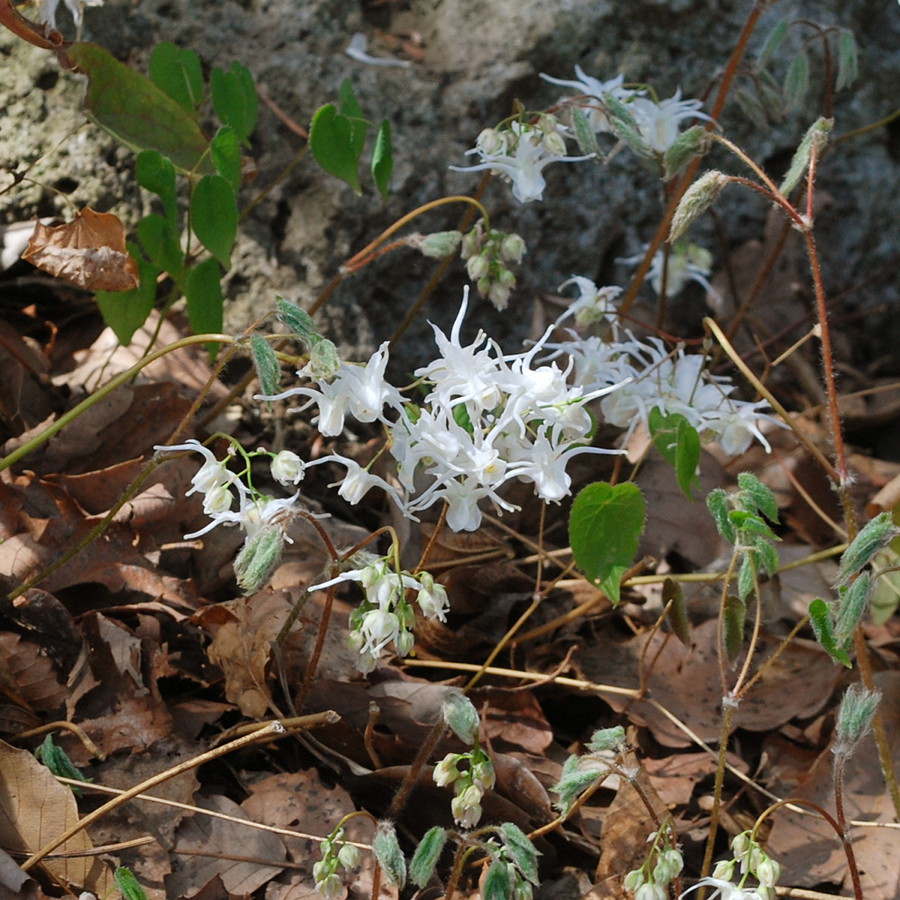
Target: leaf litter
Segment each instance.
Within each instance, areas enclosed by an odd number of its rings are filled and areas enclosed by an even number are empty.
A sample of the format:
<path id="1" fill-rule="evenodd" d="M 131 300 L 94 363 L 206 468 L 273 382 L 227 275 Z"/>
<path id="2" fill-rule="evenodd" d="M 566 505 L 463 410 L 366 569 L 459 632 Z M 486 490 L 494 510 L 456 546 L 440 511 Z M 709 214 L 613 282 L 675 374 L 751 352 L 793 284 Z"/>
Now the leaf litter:
<path id="1" fill-rule="evenodd" d="M 432 562 L 452 601 L 448 620 L 419 626 L 415 657 L 388 662 L 365 679 L 358 676 L 347 640 L 348 617 L 358 598 L 353 587 L 337 592 L 323 646 L 316 647 L 326 594 L 304 589 L 322 578 L 325 556 L 309 526 L 295 522 L 284 557 L 262 590 L 237 599 L 230 565 L 241 536 L 222 528 L 189 543 L 182 536 L 204 524 L 200 502 L 185 494 L 197 464 L 175 459 L 156 470 L 112 517 L 100 540 L 78 548 L 150 462 L 155 444 L 165 443 L 212 374 L 206 357 L 186 347 L 119 391 L 0 480 L 0 574 L 12 589 L 63 557 L 66 562 L 4 609 L 0 632 L 0 785 L 4 793 L 0 843 L 13 869 L 0 879 L 13 896 L 34 896 L 35 883 L 20 864 L 107 797 L 99 790 L 126 790 L 227 740 L 248 722 L 334 710 L 339 720 L 206 763 L 149 790 L 62 845 L 63 852 L 110 846 L 102 855 L 51 855 L 34 870 L 43 890 L 110 895 L 112 865 L 129 865 L 152 899 L 257 897 L 296 900 L 310 896 L 319 843 L 344 816 L 361 810 L 394 817 L 407 852 L 432 825 L 452 826 L 448 793 L 430 778 L 437 759 L 465 747 L 448 732 L 439 739 L 417 775 L 414 765 L 450 692 L 458 691 L 533 603 L 538 517 L 531 506 L 468 535 L 436 532 L 434 522 L 408 526 L 408 547 L 432 545 Z M 690 647 L 656 624 L 661 612 L 659 591 L 626 585 L 618 610 L 583 580 L 565 578 L 542 600 L 470 694 L 481 721 L 481 739 L 495 761 L 496 785 L 483 799 L 486 821 L 514 823 L 528 834 L 556 817 L 553 791 L 568 756 L 582 752 L 595 729 L 626 724 L 637 778 L 660 818 L 671 816 L 687 850 L 696 854 L 707 828 L 721 718 L 715 593 L 705 585 L 684 585 L 690 617 Z M 833 709 L 846 679 L 807 633 L 776 654 L 781 639 L 834 578 L 826 563 L 787 572 L 772 586 L 755 666 L 772 661 L 735 715 L 727 776 L 735 798 L 722 822 L 729 835 L 747 826 L 768 802 L 766 794 L 827 799 Z M 654 824 L 628 781 L 601 788 L 565 825 L 538 839 L 545 897 L 625 897 L 621 875 L 640 862 Z M 704 507 L 683 497 L 669 471 L 650 461 L 638 480 L 654 512 L 639 549 L 673 571 L 714 572 L 724 551 Z M 152 338 L 152 321 L 126 352 L 105 332 L 41 383 L 42 396 L 20 393 L 21 425 L 3 447 L 8 454 L 41 429 L 66 400 L 131 367 Z M 845 876 L 840 848 L 816 820 L 787 811 L 774 816 L 769 844 L 793 885 L 840 888 Z M 90 779 L 78 798 L 35 760 L 29 729 L 62 718 L 80 727 L 99 753 L 67 731 L 54 738 Z M 871 828 L 854 832 L 868 892 L 875 899 L 897 896 L 896 870 L 886 863 L 895 831 Z M 845 789 L 852 817 L 889 819 L 871 743 L 854 759 Z M 796 531 L 781 547 L 783 562 L 806 557 L 813 531 L 793 490 L 774 468 L 767 473 Z M 897 620 L 868 631 L 885 670 L 876 677 L 896 710 Z M 366 539 L 371 528 L 342 510 L 321 524 L 342 549 Z M 271 425 L 244 410 L 216 424 L 259 441 L 273 440 Z M 569 561 L 564 531 L 550 527 L 544 541 L 545 564 L 554 575 Z M 371 856 L 366 853 L 344 896 L 369 898 L 376 882 Z M 704 489 L 729 485 L 731 476 L 710 456 L 700 466 Z M 370 820 L 351 818 L 345 837 L 367 848 L 374 837 Z M 322 470 L 303 490 L 314 510 L 330 477 Z M 872 494 L 890 478 L 885 469 L 867 471 Z M 403 808 L 391 810 L 399 788 L 415 779 Z M 459 893 L 478 893 L 478 868 Z M 381 881 L 380 897 L 397 897 L 397 890 Z M 178 335 L 167 320 L 164 340 Z M 212 402 L 228 394 L 218 383 Z M 802 453 L 785 444 L 785 459 Z"/>

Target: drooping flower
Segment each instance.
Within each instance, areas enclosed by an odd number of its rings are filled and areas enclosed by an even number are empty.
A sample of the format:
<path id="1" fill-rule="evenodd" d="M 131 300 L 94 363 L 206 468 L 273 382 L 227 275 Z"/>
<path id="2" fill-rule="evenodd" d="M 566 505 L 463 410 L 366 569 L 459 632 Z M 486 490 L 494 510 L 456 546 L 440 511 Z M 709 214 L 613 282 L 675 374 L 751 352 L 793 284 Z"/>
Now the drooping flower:
<path id="1" fill-rule="evenodd" d="M 560 79 L 541 73 L 540 77 L 546 82 L 574 89 L 589 102 L 577 104 L 585 111 L 589 123 L 595 134 L 612 131 L 602 99 L 605 93 L 611 95 L 623 103 L 640 94 L 624 86 L 624 75 L 620 74 L 614 78 L 604 82 L 586 74 L 580 66 L 575 65 L 576 80 Z"/>
<path id="2" fill-rule="evenodd" d="M 501 133 L 502 143 L 479 142 L 467 155 L 476 154 L 482 159 L 479 164 L 467 167 L 450 166 L 452 171 L 473 171 L 490 170 L 507 178 L 512 184 L 513 195 L 522 203 L 541 200 L 546 183 L 542 170 L 553 162 L 577 162 L 589 159 L 593 156 L 565 156 L 565 144 L 560 134 L 555 131 L 547 133 L 519 122 L 513 122 L 509 132 Z"/>
<path id="3" fill-rule="evenodd" d="M 673 96 L 665 100 L 655 101 L 646 97 L 634 97 L 629 104 L 629 110 L 637 122 L 641 136 L 649 148 L 660 154 L 664 154 L 672 146 L 679 136 L 682 122 L 687 119 L 702 119 L 712 121 L 710 116 L 700 111 L 702 107 L 702 101 L 696 99 L 682 100 L 680 87 Z"/>

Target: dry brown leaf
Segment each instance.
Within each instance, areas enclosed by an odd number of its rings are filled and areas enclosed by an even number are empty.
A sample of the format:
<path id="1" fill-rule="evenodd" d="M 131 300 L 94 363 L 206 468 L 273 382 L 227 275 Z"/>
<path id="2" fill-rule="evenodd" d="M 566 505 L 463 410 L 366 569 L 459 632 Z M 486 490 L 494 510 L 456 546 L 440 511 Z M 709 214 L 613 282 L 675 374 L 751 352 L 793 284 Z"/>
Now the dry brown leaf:
<path id="1" fill-rule="evenodd" d="M 78 822 L 79 818 L 74 796 L 69 788 L 59 783 L 48 769 L 39 763 L 30 752 L 14 748 L 0 741 L 0 845 L 11 851 L 33 854 L 60 836 Z M 71 890 L 88 889 L 98 896 L 110 895 L 116 890 L 109 867 L 97 856 L 72 856 L 44 860 L 39 864 L 53 878 Z M 83 829 L 61 845 L 58 852 L 75 854 L 92 849 L 92 843 Z"/>
<path id="2" fill-rule="evenodd" d="M 182 856 L 174 872 L 165 878 L 168 897 L 193 898 L 216 878 L 220 878 L 228 894 L 234 896 L 248 896 L 281 872 L 287 855 L 284 843 L 278 835 L 222 819 L 209 817 L 198 813 L 182 822 L 176 834 L 176 847 L 173 851 L 173 857 Z M 237 819 L 248 819 L 246 812 L 233 801 L 219 794 L 195 800 L 198 807 L 222 813 Z"/>
<path id="3" fill-rule="evenodd" d="M 98 213 L 86 206 L 70 223 L 57 226 L 45 226 L 38 220 L 23 257 L 41 270 L 88 290 L 125 291 L 139 287 L 139 271 L 136 263 L 127 252 L 124 224 L 112 213 Z"/>
<path id="4" fill-rule="evenodd" d="M 30 709 L 37 711 L 48 711 L 57 709 L 65 703 L 69 693 L 68 689 L 59 682 L 54 665 L 37 644 L 24 641 L 16 634 L 3 631 L 0 635 L 0 687 L 11 692 L 27 704 Z"/>
<path id="5" fill-rule="evenodd" d="M 654 633 L 645 657 L 649 666 L 648 687 L 652 697 L 705 741 L 714 741 L 720 737 L 722 692 L 716 646 L 717 622 L 711 619 L 692 629 L 692 648 L 685 648 L 672 634 Z M 735 710 L 734 727 L 760 731 L 775 729 L 795 717 L 805 718 L 814 715 L 828 702 L 840 674 L 826 653 L 816 643 L 794 639 Z M 635 689 L 639 687 L 638 670 L 639 658 L 648 638 L 641 636 L 619 643 L 602 634 L 589 654 L 584 654 L 581 663 L 584 674 L 591 681 Z M 690 739 L 661 712 L 646 702 L 633 702 L 612 695 L 603 697 L 618 711 L 625 710 L 631 721 L 648 726 L 660 743 L 670 747 L 689 747 Z M 778 648 L 779 640 L 764 633 L 761 637 L 754 668 L 758 668 Z"/>

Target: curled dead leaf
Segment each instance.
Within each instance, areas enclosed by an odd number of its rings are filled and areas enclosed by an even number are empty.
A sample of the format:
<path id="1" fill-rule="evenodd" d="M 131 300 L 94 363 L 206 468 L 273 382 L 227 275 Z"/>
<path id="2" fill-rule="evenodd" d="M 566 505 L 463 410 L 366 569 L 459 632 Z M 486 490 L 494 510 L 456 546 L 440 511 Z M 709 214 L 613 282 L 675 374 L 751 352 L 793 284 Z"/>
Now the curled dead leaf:
<path id="1" fill-rule="evenodd" d="M 57 226 L 47 226 L 38 221 L 22 258 L 44 271 L 87 290 L 126 291 L 139 287 L 139 271 L 136 263 L 127 251 L 124 225 L 118 217 L 110 213 L 98 213 L 86 207 L 69 223 Z"/>

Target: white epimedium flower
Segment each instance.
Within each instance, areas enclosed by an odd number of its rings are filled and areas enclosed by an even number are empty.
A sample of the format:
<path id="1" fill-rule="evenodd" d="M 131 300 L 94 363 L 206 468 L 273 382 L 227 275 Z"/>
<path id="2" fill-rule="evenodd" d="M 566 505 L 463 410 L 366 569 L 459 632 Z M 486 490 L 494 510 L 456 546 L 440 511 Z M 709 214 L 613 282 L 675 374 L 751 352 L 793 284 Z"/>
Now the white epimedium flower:
<path id="1" fill-rule="evenodd" d="M 199 452 L 204 458 L 204 463 L 191 480 L 192 487 L 184 494 L 189 496 L 198 491 L 207 494 L 215 488 L 226 487 L 236 481 L 236 475 L 227 468 L 227 458 L 233 456 L 233 447 L 229 447 L 228 457 L 220 461 L 211 450 L 196 439 L 189 439 L 183 443 L 175 445 L 156 445 L 153 450 L 161 452 L 171 452 L 184 451 Z"/>
<path id="2" fill-rule="evenodd" d="M 639 94 L 624 86 L 624 75 L 620 74 L 614 78 L 604 82 L 586 74 L 580 66 L 575 65 L 576 80 L 559 79 L 540 73 L 541 79 L 555 85 L 572 88 L 591 102 L 578 105 L 584 110 L 592 130 L 596 133 L 611 132 L 608 116 L 603 104 L 603 97 L 606 93 L 624 103 Z"/>
<path id="3" fill-rule="evenodd" d="M 672 97 L 661 101 L 655 101 L 645 97 L 634 97 L 630 102 L 628 108 L 637 123 L 640 133 L 648 147 L 658 154 L 664 154 L 676 141 L 680 133 L 682 122 L 687 119 L 701 119 L 712 121 L 710 116 L 700 111 L 703 104 L 699 99 L 682 100 L 680 87 Z"/>
<path id="4" fill-rule="evenodd" d="M 384 414 L 385 405 L 398 410 L 402 405 L 402 398 L 398 390 L 385 381 L 385 372 L 388 360 L 388 342 L 384 342 L 364 366 L 342 362 L 331 380 L 317 379 L 318 389 L 303 387 L 293 388 L 273 396 L 258 395 L 256 399 L 273 401 L 295 396 L 304 396 L 310 399 L 303 409 L 314 403 L 318 406 L 319 414 L 316 426 L 323 436 L 339 436 L 343 430 L 345 417 L 348 413 L 361 422 L 385 421 Z M 314 375 L 307 366 L 296 373 L 302 377 Z"/>
<path id="5" fill-rule="evenodd" d="M 617 286 L 599 287 L 587 277 L 573 276 L 562 284 L 557 290 L 562 290 L 571 284 L 575 285 L 579 292 L 578 296 L 558 318 L 555 323 L 556 326 L 573 315 L 577 326 L 586 327 L 606 322 L 615 323 L 619 313 L 614 303 L 622 293 L 622 288 Z"/>
<path id="6" fill-rule="evenodd" d="M 666 298 L 672 298 L 681 292 L 688 282 L 693 281 L 699 284 L 708 292 L 717 296 L 708 279 L 711 272 L 712 254 L 707 249 L 695 244 L 678 243 L 669 249 L 668 257 L 662 248 L 656 252 L 646 276 L 657 295 L 662 297 L 664 281 Z M 624 264 L 635 265 L 643 261 L 643 253 L 616 260 Z"/>
<path id="7" fill-rule="evenodd" d="M 483 141 L 466 155 L 478 154 L 482 160 L 478 165 L 467 167 L 450 166 L 453 171 L 474 171 L 489 170 L 506 178 L 512 183 L 513 195 L 522 203 L 541 200 L 546 183 L 542 173 L 544 168 L 554 162 L 578 162 L 593 158 L 593 155 L 577 156 L 566 156 L 564 140 L 557 131 L 546 132 L 519 122 L 513 122 L 510 127 L 510 133 L 502 134 L 502 142 Z M 488 152 L 496 146 L 498 152 Z"/>

